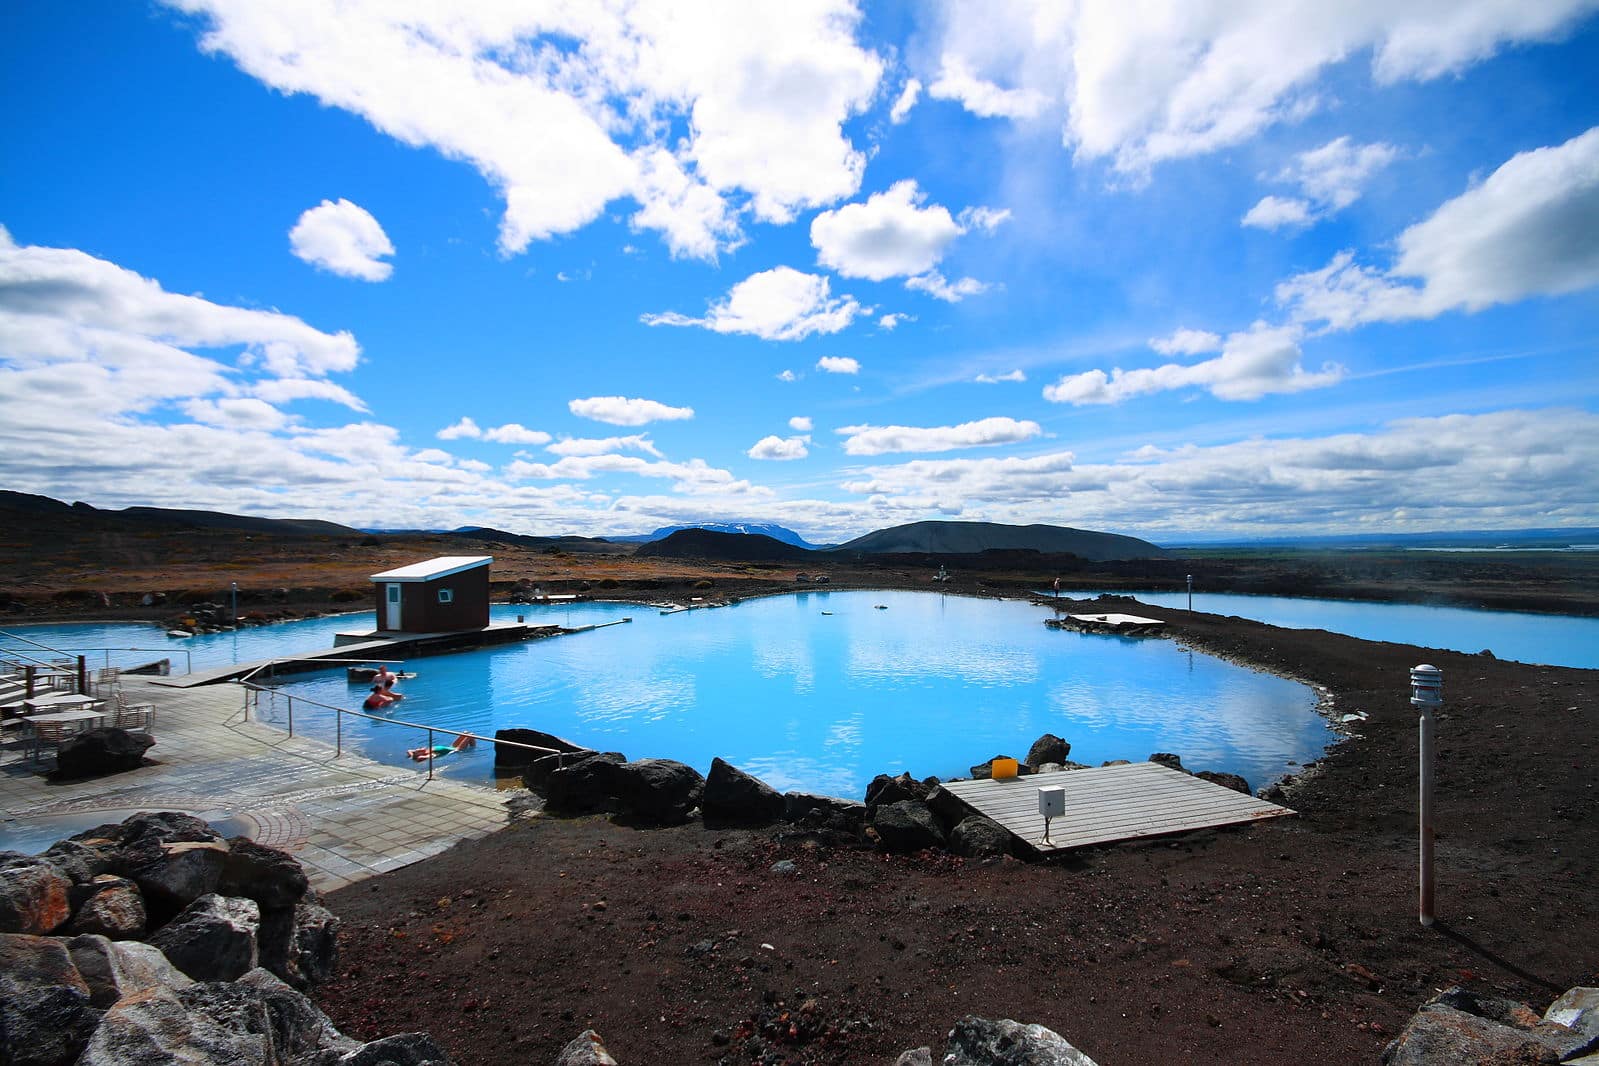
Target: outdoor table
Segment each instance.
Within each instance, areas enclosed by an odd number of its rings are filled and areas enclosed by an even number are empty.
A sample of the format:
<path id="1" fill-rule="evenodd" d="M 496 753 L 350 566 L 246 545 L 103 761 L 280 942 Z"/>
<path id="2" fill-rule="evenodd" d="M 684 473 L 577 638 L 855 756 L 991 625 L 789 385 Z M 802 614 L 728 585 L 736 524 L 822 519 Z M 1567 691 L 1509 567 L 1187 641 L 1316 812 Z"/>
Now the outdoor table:
<path id="1" fill-rule="evenodd" d="M 43 734 L 54 733 L 58 741 L 61 736 L 77 732 L 88 724 L 102 721 L 106 714 L 102 711 L 84 709 L 69 709 L 31 715 L 25 719 L 34 736 L 34 761 L 38 762 Z"/>
<path id="2" fill-rule="evenodd" d="M 88 710 L 97 705 L 103 705 L 106 700 L 97 697 L 66 692 L 59 692 L 32 697 L 22 701 L 24 706 L 33 712 L 76 709 L 81 710 Z M 39 717 L 37 712 L 32 717 Z"/>

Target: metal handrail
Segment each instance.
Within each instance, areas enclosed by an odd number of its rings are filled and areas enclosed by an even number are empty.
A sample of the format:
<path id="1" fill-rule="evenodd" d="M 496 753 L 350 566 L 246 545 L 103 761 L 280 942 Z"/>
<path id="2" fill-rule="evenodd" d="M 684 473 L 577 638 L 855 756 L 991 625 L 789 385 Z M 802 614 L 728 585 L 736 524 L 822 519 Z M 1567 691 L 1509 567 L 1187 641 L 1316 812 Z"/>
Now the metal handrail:
<path id="1" fill-rule="evenodd" d="M 105 664 L 109 666 L 109 652 L 114 651 L 134 651 L 158 654 L 169 654 L 174 650 L 170 647 L 157 648 L 139 647 L 99 646 L 77 649 L 62 649 L 43 644 L 10 631 L 0 630 L 0 637 L 13 638 L 42 649 L 74 658 L 80 655 L 92 652 L 103 652 Z M 192 673 L 192 652 L 187 649 L 179 649 L 186 657 L 186 673 Z M 0 655 L 26 655 L 12 649 L 0 650 Z"/>
<path id="2" fill-rule="evenodd" d="M 287 703 L 288 735 L 293 738 L 293 706 L 295 700 L 335 712 L 336 730 L 336 759 L 342 757 L 342 716 L 349 715 L 426 731 L 428 738 L 427 748 L 428 780 L 434 780 L 434 766 L 433 743 L 436 732 L 445 732 L 457 737 L 467 737 L 475 742 L 482 741 L 557 756 L 557 768 L 564 767 L 564 756 L 570 753 L 548 747 L 520 742 L 487 737 L 465 731 L 449 730 L 390 717 L 373 715 L 340 707 L 308 697 L 282 693 Z M 240 677 L 237 681 L 246 691 L 243 711 L 248 721 L 250 693 L 255 694 L 258 704 L 260 692 L 267 692 L 276 697 L 277 689 L 257 684 Z M 370 662 L 377 660 L 345 660 L 349 661 Z M 251 674 L 271 664 L 267 663 Z"/>

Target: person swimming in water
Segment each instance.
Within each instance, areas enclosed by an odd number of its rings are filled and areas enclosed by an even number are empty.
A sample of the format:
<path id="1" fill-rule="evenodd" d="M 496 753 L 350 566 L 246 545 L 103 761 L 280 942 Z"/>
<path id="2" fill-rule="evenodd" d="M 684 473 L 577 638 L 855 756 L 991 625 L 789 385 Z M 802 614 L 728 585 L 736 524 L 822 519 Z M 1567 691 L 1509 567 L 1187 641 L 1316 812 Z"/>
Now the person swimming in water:
<path id="1" fill-rule="evenodd" d="M 370 693 L 363 702 L 362 706 L 366 710 L 381 710 L 398 701 L 401 697 L 397 694 L 386 692 L 381 684 L 373 684 Z"/>

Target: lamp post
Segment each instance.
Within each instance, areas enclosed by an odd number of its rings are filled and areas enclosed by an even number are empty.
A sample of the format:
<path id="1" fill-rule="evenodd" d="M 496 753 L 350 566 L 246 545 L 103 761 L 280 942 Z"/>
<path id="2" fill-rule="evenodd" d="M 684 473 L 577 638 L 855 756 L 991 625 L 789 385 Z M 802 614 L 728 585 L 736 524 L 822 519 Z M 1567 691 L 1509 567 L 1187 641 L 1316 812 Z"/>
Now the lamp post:
<path id="1" fill-rule="evenodd" d="M 232 609 L 232 625 L 236 631 L 238 622 L 237 601 L 238 585 L 236 581 L 231 583 Z"/>
<path id="2" fill-rule="evenodd" d="M 1193 577 L 1191 573 L 1186 576 L 1187 587 L 1188 611 L 1192 613 L 1193 607 L 1193 602 L 1192 598 L 1193 588 Z"/>
<path id="3" fill-rule="evenodd" d="M 1430 927 L 1434 924 L 1434 880 L 1433 857 L 1434 831 L 1432 806 L 1433 770 L 1434 710 L 1442 704 L 1442 672 L 1432 665 L 1422 664 L 1410 670 L 1411 692 L 1410 703 L 1419 709 L 1419 786 L 1418 805 L 1419 827 L 1419 918 L 1421 926 Z"/>

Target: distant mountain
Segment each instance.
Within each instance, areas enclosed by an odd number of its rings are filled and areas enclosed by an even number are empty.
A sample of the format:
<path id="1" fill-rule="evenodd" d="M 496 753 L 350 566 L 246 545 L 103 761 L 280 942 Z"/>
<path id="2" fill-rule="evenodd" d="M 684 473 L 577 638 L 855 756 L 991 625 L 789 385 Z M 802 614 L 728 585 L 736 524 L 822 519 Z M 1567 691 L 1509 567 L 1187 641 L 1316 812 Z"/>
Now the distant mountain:
<path id="1" fill-rule="evenodd" d="M 628 550 L 602 538 L 584 537 L 572 535 L 546 536 L 515 534 L 487 527 L 463 527 L 439 534 L 445 536 L 491 543 L 512 545 L 540 550 L 552 549 L 574 553 L 621 554 Z"/>
<path id="2" fill-rule="evenodd" d="M 739 523 L 701 523 L 694 525 L 677 525 L 661 527 L 649 534 L 621 536 L 612 536 L 604 539 L 619 543 L 649 543 L 661 540 L 675 533 L 687 530 L 698 529 L 727 534 L 760 535 L 800 548 L 811 549 L 816 547 L 788 528 L 771 523 L 743 522 Z"/>
<path id="3" fill-rule="evenodd" d="M 681 558 L 747 562 L 789 561 L 814 558 L 816 552 L 758 533 L 732 533 L 689 527 L 674 532 L 657 541 L 641 544 L 636 551 L 635 558 Z"/>
<path id="4" fill-rule="evenodd" d="M 358 536 L 358 530 L 332 522 L 313 519 L 276 519 L 200 510 L 173 509 L 139 506 L 117 510 L 96 508 L 80 501 L 69 505 L 48 497 L 0 490 L 0 510 L 33 514 L 93 516 L 102 520 L 119 520 L 142 526 L 171 526 L 220 529 L 248 532 L 307 535 Z"/>
<path id="5" fill-rule="evenodd" d="M 1266 536 L 1253 538 L 1223 537 L 1215 539 L 1196 537 L 1172 543 L 1172 547 L 1195 548 L 1233 547 L 1266 548 L 1272 547 L 1349 549 L 1466 550 L 1551 550 L 1588 548 L 1599 543 L 1599 527 L 1556 527 L 1530 529 L 1439 531 L 1416 533 L 1377 533 L 1311 536 Z"/>
<path id="6" fill-rule="evenodd" d="M 840 545 L 835 551 L 871 554 L 904 553 L 946 554 L 971 554 L 999 550 L 1035 551 L 1048 554 L 1070 554 L 1093 561 L 1165 557 L 1169 552 L 1146 541 L 1128 536 L 1040 524 L 1021 526 L 982 522 L 924 521 L 878 531 Z"/>

